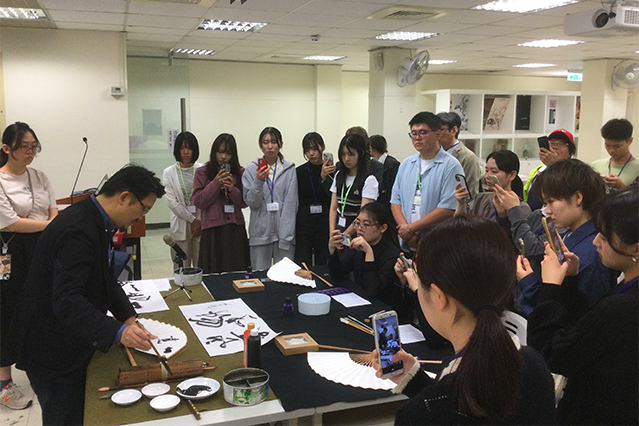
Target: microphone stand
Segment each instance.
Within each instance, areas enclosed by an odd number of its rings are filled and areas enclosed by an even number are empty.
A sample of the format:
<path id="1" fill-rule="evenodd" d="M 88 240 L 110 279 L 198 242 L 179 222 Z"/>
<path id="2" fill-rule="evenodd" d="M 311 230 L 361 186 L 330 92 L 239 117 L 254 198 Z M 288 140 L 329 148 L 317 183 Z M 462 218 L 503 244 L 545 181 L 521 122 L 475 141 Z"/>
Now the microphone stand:
<path id="1" fill-rule="evenodd" d="M 88 150 L 88 142 L 86 137 L 83 137 L 83 141 L 85 144 L 85 150 L 81 164 L 77 175 L 72 189 L 71 196 L 71 204 L 75 203 L 74 202 L 73 197 L 74 197 L 74 193 L 81 170 Z"/>
<path id="2" fill-rule="evenodd" d="M 169 296 L 181 290 L 186 294 L 190 301 L 192 301 L 192 297 L 188 293 L 193 291 L 190 289 L 186 289 L 183 278 L 183 259 L 182 259 L 177 255 L 176 254 L 174 261 L 174 262 L 178 264 L 179 269 L 180 283 L 175 283 L 179 288 L 171 292 L 163 297 L 165 299 Z"/>

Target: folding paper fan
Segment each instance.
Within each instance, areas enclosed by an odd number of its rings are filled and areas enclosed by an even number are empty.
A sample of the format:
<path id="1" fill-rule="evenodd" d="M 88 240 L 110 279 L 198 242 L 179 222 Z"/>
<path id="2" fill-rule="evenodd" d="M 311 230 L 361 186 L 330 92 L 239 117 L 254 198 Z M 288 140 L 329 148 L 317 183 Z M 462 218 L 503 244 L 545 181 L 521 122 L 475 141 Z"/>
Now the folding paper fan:
<path id="1" fill-rule="evenodd" d="M 187 346 L 187 336 L 182 330 L 172 325 L 150 319 L 140 318 L 138 321 L 152 334 L 158 337 L 157 339 L 153 339 L 153 343 L 160 354 L 168 359 L 174 356 Z M 155 352 L 151 349 L 147 351 L 136 350 L 155 356 Z"/>
<path id="2" fill-rule="evenodd" d="M 297 275 L 296 272 L 301 269 L 298 265 L 288 258 L 285 257 L 270 268 L 267 273 L 268 278 L 274 281 L 282 282 L 305 286 L 315 288 L 316 286 L 314 279 L 308 279 Z"/>
<path id="3" fill-rule="evenodd" d="M 361 364 L 353 360 L 349 353 L 345 352 L 307 352 L 307 359 L 310 367 L 319 375 L 333 382 L 355 387 L 378 390 L 392 390 L 396 385 L 390 380 L 377 378 L 374 369 L 370 366 Z"/>

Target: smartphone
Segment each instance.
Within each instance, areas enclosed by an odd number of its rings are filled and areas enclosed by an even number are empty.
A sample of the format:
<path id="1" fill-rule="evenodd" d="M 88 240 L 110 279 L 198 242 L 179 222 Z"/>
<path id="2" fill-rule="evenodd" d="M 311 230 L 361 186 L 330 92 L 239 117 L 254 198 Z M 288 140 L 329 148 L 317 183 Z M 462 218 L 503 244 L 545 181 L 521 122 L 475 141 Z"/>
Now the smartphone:
<path id="1" fill-rule="evenodd" d="M 547 136 L 542 136 L 537 138 L 538 142 L 538 145 L 540 149 L 543 148 L 550 151 L 549 140 Z"/>
<path id="2" fill-rule="evenodd" d="M 350 246 L 350 245 L 352 238 L 349 234 L 342 234 L 342 244 L 345 246 Z"/>
<path id="3" fill-rule="evenodd" d="M 562 263 L 565 261 L 565 257 L 561 249 L 560 241 L 559 240 L 559 236 L 554 225 L 552 221 L 548 222 L 546 218 L 542 216 L 542 223 L 544 227 L 550 247 L 557 255 L 559 262 Z"/>
<path id="4" fill-rule="evenodd" d="M 268 167 L 266 159 L 262 158 L 259 158 L 258 161 L 258 168 L 261 168 Z"/>
<path id="5" fill-rule="evenodd" d="M 382 368 L 382 378 L 386 379 L 403 373 L 403 364 L 401 361 L 396 363 L 391 362 L 391 359 L 394 354 L 401 350 L 401 342 L 399 334 L 399 326 L 396 311 L 387 311 L 375 315 L 372 317 L 376 349 L 378 354 L 378 362 Z"/>
<path id="6" fill-rule="evenodd" d="M 329 164 L 334 164 L 333 161 L 333 154 L 328 152 L 324 152 L 323 154 L 323 158 L 324 162 L 329 161 Z"/>
<path id="7" fill-rule="evenodd" d="M 467 182 L 464 175 L 460 174 L 456 174 L 455 177 L 456 180 L 469 194 L 467 198 L 467 200 L 471 200 L 470 192 L 468 188 Z"/>
<path id="8" fill-rule="evenodd" d="M 222 163 L 219 168 L 220 170 L 224 170 L 226 173 L 230 173 L 231 169 L 231 167 L 229 163 Z"/>
<path id="9" fill-rule="evenodd" d="M 405 267 L 404 270 L 407 271 L 412 267 L 412 261 L 408 259 L 403 255 L 400 255 L 400 258 L 403 262 Z"/>
<path id="10" fill-rule="evenodd" d="M 498 179 L 495 175 L 489 175 L 489 178 L 491 182 L 495 185 L 500 185 L 500 183 Z"/>

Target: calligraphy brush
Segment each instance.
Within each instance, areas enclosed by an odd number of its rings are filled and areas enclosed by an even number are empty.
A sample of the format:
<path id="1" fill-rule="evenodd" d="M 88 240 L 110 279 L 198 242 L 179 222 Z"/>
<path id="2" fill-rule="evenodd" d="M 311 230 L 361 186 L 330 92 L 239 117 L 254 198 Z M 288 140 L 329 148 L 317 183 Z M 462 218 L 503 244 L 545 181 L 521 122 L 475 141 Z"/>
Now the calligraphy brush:
<path id="1" fill-rule="evenodd" d="M 306 262 L 302 262 L 303 267 L 313 275 L 320 279 L 321 280 L 330 287 L 333 287 L 333 285 L 322 277 L 317 274 L 309 269 L 305 263 Z"/>
<path id="2" fill-rule="evenodd" d="M 148 341 L 150 344 L 156 355 L 169 374 L 169 375 L 173 375 L 167 363 L 165 358 L 161 356 L 157 349 L 150 338 L 149 337 Z M 143 330 L 145 330 L 141 323 L 136 319 L 136 324 Z"/>
<path id="3" fill-rule="evenodd" d="M 356 323 L 369 330 L 372 332 L 373 332 L 373 329 L 369 326 L 357 319 L 352 316 L 348 315 L 348 318 L 355 322 Z"/>
<path id="4" fill-rule="evenodd" d="M 361 326 L 358 324 L 347 318 L 342 317 L 340 320 L 342 322 L 353 327 L 370 335 L 373 335 L 373 332 L 370 330 Z"/>

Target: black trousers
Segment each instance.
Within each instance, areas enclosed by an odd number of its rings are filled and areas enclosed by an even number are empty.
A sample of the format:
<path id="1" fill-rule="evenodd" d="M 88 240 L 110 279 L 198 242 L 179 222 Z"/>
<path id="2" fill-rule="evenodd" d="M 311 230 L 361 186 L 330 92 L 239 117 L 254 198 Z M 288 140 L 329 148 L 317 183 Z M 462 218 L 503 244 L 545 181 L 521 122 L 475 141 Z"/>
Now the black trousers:
<path id="1" fill-rule="evenodd" d="M 299 265 L 304 261 L 308 266 L 315 265 L 326 265 L 328 261 L 328 242 L 329 238 L 328 215 L 310 215 L 310 217 L 300 217 L 298 214 L 296 225 L 296 235 L 295 256 L 294 261 Z"/>
<path id="2" fill-rule="evenodd" d="M 33 372 L 27 371 L 27 375 L 30 381 L 31 386 L 38 398 L 42 411 L 42 424 L 46 426 L 49 425 L 82 425 L 84 421 L 85 384 L 86 380 L 86 367 L 85 369 L 60 377 L 52 378 L 48 377 L 43 377 L 39 374 Z"/>

